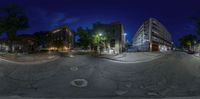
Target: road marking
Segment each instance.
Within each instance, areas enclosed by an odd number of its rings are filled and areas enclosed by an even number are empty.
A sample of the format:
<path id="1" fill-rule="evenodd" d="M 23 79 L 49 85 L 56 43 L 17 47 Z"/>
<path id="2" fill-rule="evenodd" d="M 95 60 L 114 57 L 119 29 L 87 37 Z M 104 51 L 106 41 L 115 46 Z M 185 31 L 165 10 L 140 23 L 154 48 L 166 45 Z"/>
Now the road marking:
<path id="1" fill-rule="evenodd" d="M 125 94 L 128 93 L 128 90 L 118 90 L 114 92 L 116 93 L 116 94 L 120 96 Z"/>
<path id="2" fill-rule="evenodd" d="M 71 71 L 78 71 L 78 67 L 73 66 L 73 67 L 70 68 Z"/>
<path id="3" fill-rule="evenodd" d="M 84 79 L 77 79 L 73 80 L 69 83 L 73 86 L 82 88 L 83 87 L 87 87 L 88 85 L 88 81 Z"/>

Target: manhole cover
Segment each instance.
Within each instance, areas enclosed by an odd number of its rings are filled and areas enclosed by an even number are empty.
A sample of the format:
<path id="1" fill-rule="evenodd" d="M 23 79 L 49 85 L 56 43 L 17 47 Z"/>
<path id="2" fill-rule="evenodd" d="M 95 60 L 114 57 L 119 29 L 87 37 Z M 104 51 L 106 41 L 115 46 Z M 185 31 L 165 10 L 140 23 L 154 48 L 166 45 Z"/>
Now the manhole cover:
<path id="1" fill-rule="evenodd" d="M 72 81 L 69 83 L 73 86 L 78 87 L 87 87 L 88 83 L 88 81 L 84 79 L 76 79 Z"/>
<path id="2" fill-rule="evenodd" d="M 49 56 L 48 59 L 53 59 L 55 57 L 53 56 Z"/>
<path id="3" fill-rule="evenodd" d="M 125 94 L 129 91 L 127 90 L 118 90 L 114 92 L 116 93 L 116 94 L 120 96 Z"/>
<path id="4" fill-rule="evenodd" d="M 71 67 L 70 70 L 73 71 L 78 71 L 78 67 Z"/>
<path id="5" fill-rule="evenodd" d="M 127 88 L 131 88 L 132 87 L 132 83 L 131 82 L 127 82 L 126 84 L 125 82 L 125 85 Z"/>
<path id="6" fill-rule="evenodd" d="M 70 58 L 73 58 L 75 56 L 73 55 L 69 55 Z"/>
<path id="7" fill-rule="evenodd" d="M 150 96 L 157 96 L 159 94 L 155 92 L 148 92 L 147 95 Z"/>

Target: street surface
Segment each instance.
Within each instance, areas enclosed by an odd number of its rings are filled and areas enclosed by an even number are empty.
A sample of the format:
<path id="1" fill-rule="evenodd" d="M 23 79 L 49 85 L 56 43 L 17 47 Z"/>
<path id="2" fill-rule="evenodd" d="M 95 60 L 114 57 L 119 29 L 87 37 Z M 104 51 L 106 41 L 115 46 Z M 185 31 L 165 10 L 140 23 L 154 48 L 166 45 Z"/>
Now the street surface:
<path id="1" fill-rule="evenodd" d="M 30 64 L 32 65 L 24 64 L 19 64 L 9 63 L 5 61 L 0 61 L 0 96 L 20 96 L 24 97 L 45 98 L 65 98 L 69 97 L 80 98 L 112 97 L 145 97 L 145 98 L 149 97 L 153 98 L 157 97 L 161 98 L 166 97 L 181 97 L 196 96 L 200 96 L 200 58 L 181 52 L 173 52 L 169 54 L 162 57 L 148 62 L 138 63 L 130 63 L 124 64 L 113 62 L 103 59 L 85 55 L 76 56 L 72 58 L 68 57 L 64 57 L 59 59 L 55 61 L 50 62 L 41 64 Z"/>

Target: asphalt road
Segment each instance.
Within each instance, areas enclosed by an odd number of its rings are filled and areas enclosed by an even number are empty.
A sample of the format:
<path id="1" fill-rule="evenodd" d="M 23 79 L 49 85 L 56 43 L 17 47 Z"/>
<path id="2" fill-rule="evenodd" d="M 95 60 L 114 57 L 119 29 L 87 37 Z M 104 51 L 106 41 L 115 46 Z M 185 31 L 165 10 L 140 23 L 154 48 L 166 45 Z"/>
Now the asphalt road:
<path id="1" fill-rule="evenodd" d="M 47 98 L 64 98 L 68 97 L 83 98 L 110 97 L 175 97 L 196 96 L 200 96 L 200 58 L 195 57 L 181 52 L 174 52 L 163 57 L 149 62 L 130 64 L 125 64 L 115 63 L 110 61 L 97 58 L 90 56 L 76 56 L 73 58 L 64 57 L 52 62 L 42 64 L 34 65 L 22 65 L 4 62 L 5 61 L 0 61 L 0 96 L 20 96 L 24 97 Z M 84 81 L 82 82 L 77 82 L 76 84 L 81 86 L 76 87 L 71 82 L 76 79 Z"/>

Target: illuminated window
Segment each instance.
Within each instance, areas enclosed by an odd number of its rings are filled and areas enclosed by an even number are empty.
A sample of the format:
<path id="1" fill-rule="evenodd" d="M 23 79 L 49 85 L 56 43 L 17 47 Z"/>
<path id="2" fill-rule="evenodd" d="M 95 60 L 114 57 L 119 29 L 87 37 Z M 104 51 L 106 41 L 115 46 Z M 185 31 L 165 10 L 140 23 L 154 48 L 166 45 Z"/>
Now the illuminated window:
<path id="1" fill-rule="evenodd" d="M 62 30 L 57 29 L 59 30 L 55 30 L 51 33 L 56 33 Z"/>

